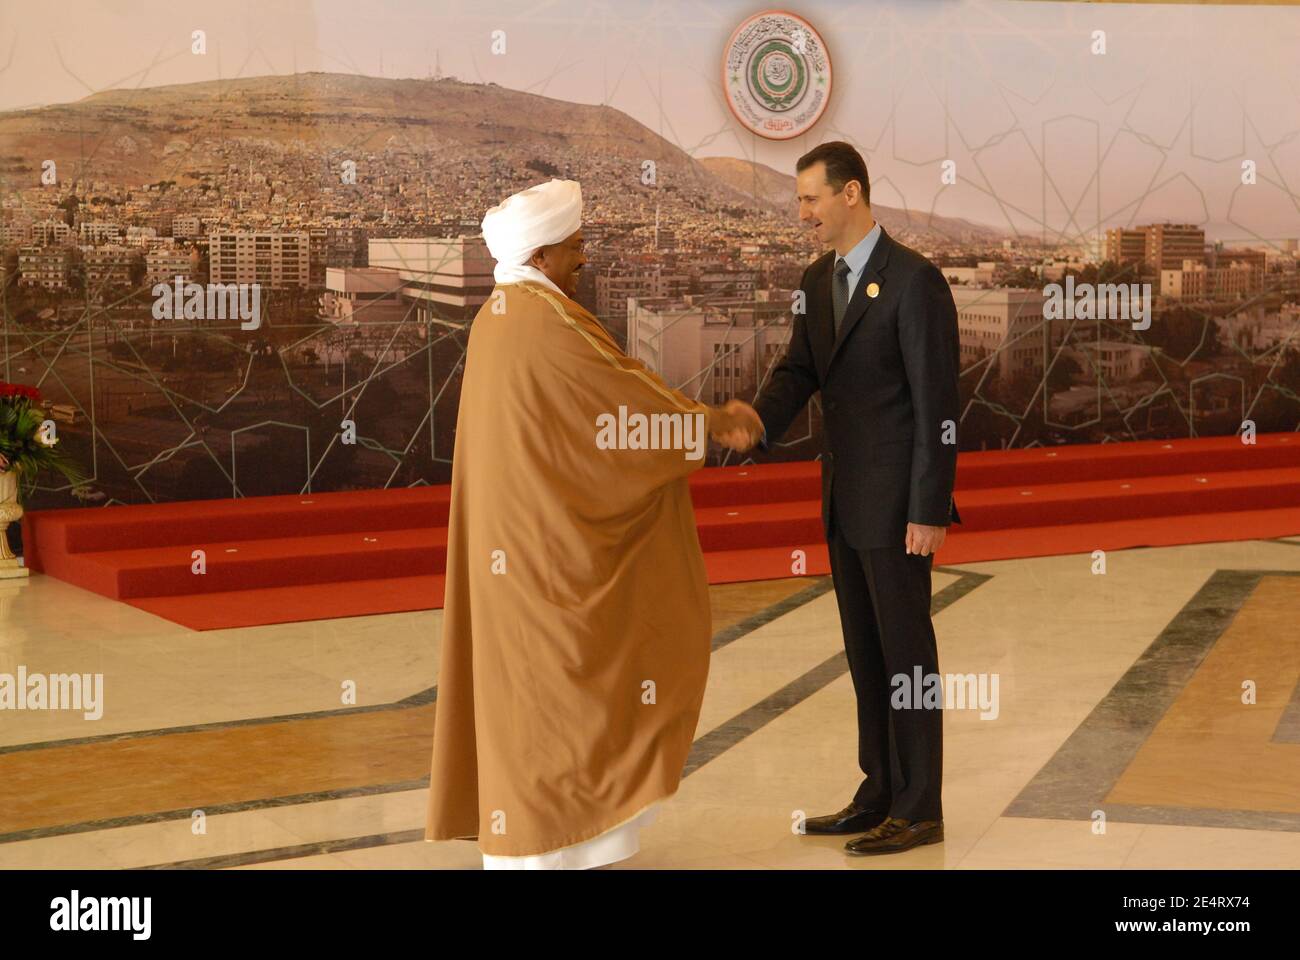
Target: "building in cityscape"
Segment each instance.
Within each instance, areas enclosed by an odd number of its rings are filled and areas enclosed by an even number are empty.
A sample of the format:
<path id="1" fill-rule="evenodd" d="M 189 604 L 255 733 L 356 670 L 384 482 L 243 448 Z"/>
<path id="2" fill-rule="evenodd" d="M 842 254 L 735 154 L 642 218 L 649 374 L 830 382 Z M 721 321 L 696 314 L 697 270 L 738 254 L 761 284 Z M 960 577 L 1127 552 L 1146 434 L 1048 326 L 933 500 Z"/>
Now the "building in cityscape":
<path id="1" fill-rule="evenodd" d="M 72 268 L 76 255 L 74 247 L 31 245 L 20 248 L 18 256 L 19 287 L 38 287 L 53 293 L 62 293 L 71 290 Z"/>
<path id="2" fill-rule="evenodd" d="M 1146 232 L 1144 259 L 1144 266 L 1158 281 L 1164 270 L 1179 270 L 1187 259 L 1204 264 L 1206 257 L 1204 229 L 1195 225 L 1162 223 L 1149 225 L 1144 228 Z"/>
<path id="3" fill-rule="evenodd" d="M 32 243 L 33 224 L 31 220 L 26 218 L 0 219 L 0 244 L 10 244 L 23 245 Z"/>
<path id="4" fill-rule="evenodd" d="M 1004 380 L 1016 374 L 1042 375 L 1047 348 L 1059 345 L 1070 322 L 1086 325 L 1090 321 L 1046 321 L 1044 317 L 1045 294 L 1043 290 L 1002 287 L 969 287 L 958 285 L 952 291 L 958 314 L 962 369 L 966 369 L 989 356 L 996 376 Z"/>
<path id="5" fill-rule="evenodd" d="M 108 244 L 100 246 L 81 246 L 81 254 L 84 266 L 86 294 L 91 301 L 101 302 L 125 295 L 132 289 L 132 269 L 142 259 L 139 251 L 120 244 Z"/>
<path id="6" fill-rule="evenodd" d="M 950 285 L 956 284 L 979 285 L 992 283 L 997 264 L 991 261 L 981 261 L 975 266 L 956 265 L 952 266 L 944 266 L 940 268 Z"/>
<path id="7" fill-rule="evenodd" d="M 1166 271 L 1179 271 L 1186 260 L 1206 263 L 1206 246 L 1204 228 L 1191 224 L 1158 223 L 1143 225 L 1133 228 L 1114 228 L 1106 231 L 1103 246 L 1103 258 L 1117 264 L 1137 266 L 1159 286 Z M 1163 287 L 1156 291 L 1164 293 Z"/>
<path id="8" fill-rule="evenodd" d="M 117 242 L 122 236 L 122 228 L 120 224 L 107 222 L 83 222 L 78 225 L 78 239 L 81 244 L 92 245 Z"/>
<path id="9" fill-rule="evenodd" d="M 493 274 L 495 263 L 481 237 L 456 237 L 452 238 L 404 238 L 370 239 L 368 243 L 368 263 L 371 268 L 385 268 L 393 273 L 400 298 L 417 306 L 417 321 L 461 325 L 471 320 L 491 294 L 495 284 Z"/>
<path id="10" fill-rule="evenodd" d="M 33 244 L 40 245 L 46 245 L 63 244 L 69 242 L 73 234 L 72 228 L 62 220 L 54 219 L 47 219 L 31 224 L 31 239 Z"/>
<path id="11" fill-rule="evenodd" d="M 347 324 L 398 322 L 408 317 L 414 317 L 413 308 L 415 303 L 401 294 L 407 282 L 400 277 L 395 269 L 388 267 L 329 267 L 326 271 L 325 291 L 320 298 L 320 316 L 330 322 L 342 325 Z"/>
<path id="12" fill-rule="evenodd" d="M 145 253 L 145 285 L 151 289 L 159 283 L 173 283 L 178 275 L 185 283 L 197 280 L 200 262 L 197 250 L 172 245 L 156 248 Z"/>
<path id="13" fill-rule="evenodd" d="M 266 289 L 306 288 L 309 278 L 309 240 L 307 232 L 248 231 L 217 230 L 209 235 L 209 269 L 211 282 L 223 284 L 237 283 L 246 284 L 257 283 Z"/>
<path id="14" fill-rule="evenodd" d="M 629 299 L 649 299 L 681 296 L 689 290 L 689 276 L 684 272 L 665 268 L 663 264 L 630 262 L 605 265 L 596 269 L 595 278 L 596 315 L 605 327 L 620 341 L 626 340 L 628 329 L 627 321 Z"/>
<path id="15" fill-rule="evenodd" d="M 1138 377 L 1150 352 L 1150 348 L 1139 343 L 1104 339 L 1080 341 L 1074 349 L 1082 354 L 1080 365 L 1092 375 L 1098 375 L 1107 383 L 1124 383 Z"/>
<path id="16" fill-rule="evenodd" d="M 771 296 L 715 298 L 689 294 L 680 297 L 632 298 L 628 304 L 628 353 L 664 378 L 669 385 L 703 401 L 715 405 L 736 396 L 751 397 L 783 353 L 790 340 L 791 302 L 789 291 L 775 291 Z"/>
<path id="17" fill-rule="evenodd" d="M 175 216 L 172 221 L 172 236 L 177 239 L 196 239 L 204 235 L 204 225 L 200 217 L 196 215 L 188 214 Z"/>
<path id="18" fill-rule="evenodd" d="M 1189 259 L 1184 261 L 1180 269 L 1167 269 L 1160 272 L 1160 295 L 1177 300 L 1223 300 L 1238 299 L 1254 295 L 1262 289 L 1264 277 L 1263 269 L 1251 260 L 1228 260 L 1225 265 L 1210 267 L 1202 262 Z"/>
<path id="19" fill-rule="evenodd" d="M 1146 228 L 1129 229 L 1125 227 L 1106 230 L 1103 248 L 1103 259 L 1119 264 L 1143 264 L 1146 258 Z"/>

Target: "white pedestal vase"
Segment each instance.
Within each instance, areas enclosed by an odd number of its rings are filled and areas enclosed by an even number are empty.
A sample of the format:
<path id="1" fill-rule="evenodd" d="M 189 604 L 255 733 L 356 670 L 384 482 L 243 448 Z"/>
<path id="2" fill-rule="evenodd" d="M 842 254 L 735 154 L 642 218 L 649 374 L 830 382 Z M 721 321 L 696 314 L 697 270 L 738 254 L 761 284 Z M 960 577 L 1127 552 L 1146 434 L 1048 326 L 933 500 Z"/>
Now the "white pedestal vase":
<path id="1" fill-rule="evenodd" d="M 28 577 L 30 572 L 8 546 L 6 533 L 9 523 L 18 522 L 23 514 L 23 508 L 18 502 L 18 469 L 0 470 L 0 579 L 6 579 Z"/>

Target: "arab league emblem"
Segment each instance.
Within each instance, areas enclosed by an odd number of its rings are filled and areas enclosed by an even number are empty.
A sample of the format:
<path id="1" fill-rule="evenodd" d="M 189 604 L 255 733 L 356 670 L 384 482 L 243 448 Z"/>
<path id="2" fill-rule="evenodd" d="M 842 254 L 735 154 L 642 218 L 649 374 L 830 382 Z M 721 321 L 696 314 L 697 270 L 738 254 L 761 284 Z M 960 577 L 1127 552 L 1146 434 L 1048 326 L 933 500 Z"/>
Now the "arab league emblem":
<path id="1" fill-rule="evenodd" d="M 807 132 L 818 120 L 826 109 L 831 91 L 831 65 L 824 41 L 808 22 L 799 16 L 781 11 L 767 11 L 747 18 L 733 33 L 725 49 L 723 64 L 723 81 L 729 106 L 736 117 L 747 129 L 767 139 L 787 140 Z"/>

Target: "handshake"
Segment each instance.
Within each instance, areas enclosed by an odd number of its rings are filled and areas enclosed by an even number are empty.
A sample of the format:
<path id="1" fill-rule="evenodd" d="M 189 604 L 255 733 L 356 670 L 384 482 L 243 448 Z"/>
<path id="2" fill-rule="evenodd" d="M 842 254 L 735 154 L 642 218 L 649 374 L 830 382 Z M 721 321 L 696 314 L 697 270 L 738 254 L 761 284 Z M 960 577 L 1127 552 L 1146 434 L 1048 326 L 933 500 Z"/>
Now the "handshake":
<path id="1" fill-rule="evenodd" d="M 743 453 L 752 448 L 764 434 L 764 428 L 760 418 L 752 406 L 738 399 L 731 399 L 723 406 L 709 408 L 709 433 L 714 440 L 734 451 Z"/>

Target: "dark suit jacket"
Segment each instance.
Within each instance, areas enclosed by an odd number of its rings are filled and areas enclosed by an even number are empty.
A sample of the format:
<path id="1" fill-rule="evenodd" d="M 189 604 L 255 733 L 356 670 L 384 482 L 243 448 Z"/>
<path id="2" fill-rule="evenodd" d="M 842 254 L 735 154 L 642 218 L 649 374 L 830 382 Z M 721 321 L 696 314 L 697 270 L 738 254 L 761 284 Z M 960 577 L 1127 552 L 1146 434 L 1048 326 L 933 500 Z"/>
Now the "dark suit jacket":
<path id="1" fill-rule="evenodd" d="M 920 254 L 890 237 L 883 229 L 849 301 L 838 337 L 833 340 L 831 285 L 836 252 L 828 252 L 808 266 L 799 285 L 805 294 L 806 312 L 795 316 L 789 347 L 754 404 L 766 430 L 766 442 L 778 441 L 815 391 L 821 391 L 824 419 L 824 450 L 822 458 L 823 523 L 829 538 L 831 509 L 849 544 L 861 550 L 905 544 L 907 522 L 938 526 L 961 521 L 952 495 L 957 461 L 957 444 L 941 442 L 946 431 L 954 441 L 960 412 L 958 389 L 960 350 L 956 308 L 949 285 L 939 269 Z M 870 298 L 866 290 L 874 282 L 879 295 Z"/>

